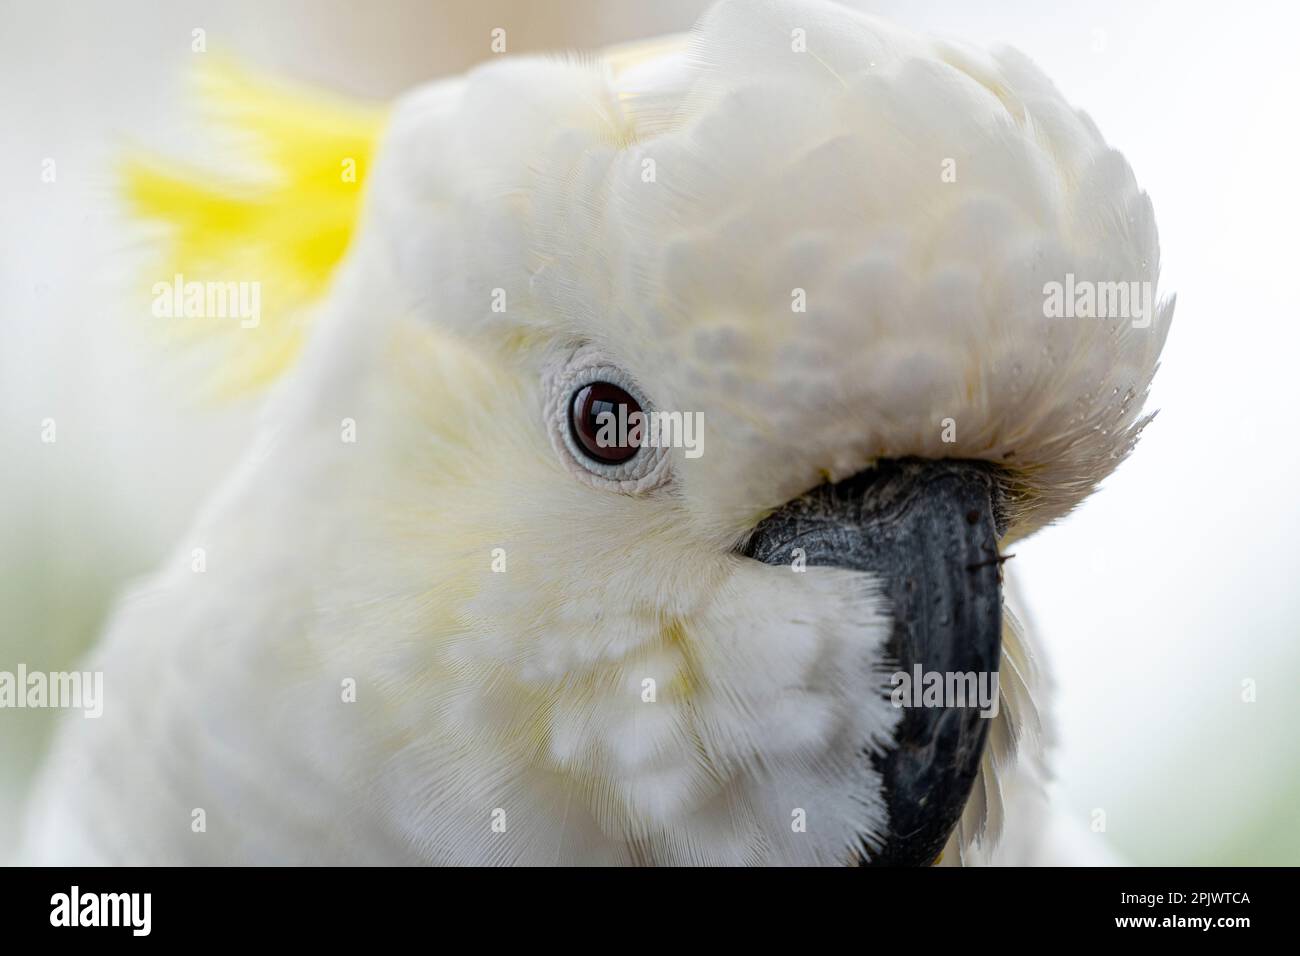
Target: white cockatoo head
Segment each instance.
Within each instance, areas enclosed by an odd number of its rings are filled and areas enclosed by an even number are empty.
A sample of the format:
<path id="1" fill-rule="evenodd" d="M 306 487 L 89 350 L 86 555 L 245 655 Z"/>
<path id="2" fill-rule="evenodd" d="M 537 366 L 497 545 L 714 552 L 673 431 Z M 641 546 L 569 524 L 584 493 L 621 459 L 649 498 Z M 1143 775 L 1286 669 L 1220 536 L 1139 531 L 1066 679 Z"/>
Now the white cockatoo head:
<path id="1" fill-rule="evenodd" d="M 932 859 L 960 809 L 981 744 L 926 769 L 889 762 L 904 746 L 929 746 L 937 729 L 927 717 L 910 726 L 888 700 L 886 676 L 903 659 L 997 661 L 999 545 L 1034 531 L 1079 504 L 1131 449 L 1172 310 L 1169 304 L 1102 317 L 1052 314 L 1050 288 L 1157 282 L 1158 244 L 1151 206 L 1123 159 L 1023 55 L 953 46 L 823 3 L 726 1 L 712 8 L 690 35 L 583 59 L 504 58 L 409 94 L 394 109 L 368 180 L 359 231 L 336 277 L 302 361 L 279 387 L 247 488 L 279 502 L 273 537 L 313 547 L 312 611 L 294 620 L 303 659 L 356 679 L 366 691 L 322 744 L 365 783 L 366 798 L 422 857 L 451 862 L 849 862 L 880 851 L 888 859 Z M 703 428 L 670 447 L 590 448 L 590 416 L 632 404 Z M 923 839 L 897 825 L 906 800 L 922 821 Z M 356 442 L 339 442 L 339 421 L 354 423 Z M 934 489 L 946 466 L 955 484 Z"/>
<path id="2" fill-rule="evenodd" d="M 659 408 L 706 412 L 708 445 L 699 459 L 674 462 L 673 495 L 725 543 L 743 535 L 758 516 L 822 480 L 846 477 L 881 457 L 973 458 L 1005 465 L 1024 485 L 1022 535 L 1074 507 L 1128 451 L 1169 314 L 1079 321 L 1047 315 L 1046 283 L 1156 282 L 1159 248 L 1151 206 L 1124 160 L 1027 59 L 1012 50 L 989 54 L 920 37 L 842 8 L 823 4 L 730 2 L 713 7 L 689 38 L 600 61 L 501 60 L 459 81 L 416 91 L 397 111 L 372 187 L 371 226 L 414 310 L 480 348 L 502 342 L 505 360 L 565 375 L 563 349 L 586 344 L 588 363 L 611 359 Z"/>

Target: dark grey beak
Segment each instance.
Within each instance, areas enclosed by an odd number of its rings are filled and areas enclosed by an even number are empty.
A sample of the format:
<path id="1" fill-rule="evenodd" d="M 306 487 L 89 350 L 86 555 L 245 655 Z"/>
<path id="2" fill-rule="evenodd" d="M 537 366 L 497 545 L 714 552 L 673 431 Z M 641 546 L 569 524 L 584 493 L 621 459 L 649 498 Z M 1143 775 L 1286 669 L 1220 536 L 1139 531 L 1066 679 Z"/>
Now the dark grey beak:
<path id="1" fill-rule="evenodd" d="M 769 564 L 791 564 L 793 548 L 803 548 L 808 566 L 824 565 L 873 572 L 880 580 L 894 620 L 889 644 L 890 664 L 903 674 L 930 673 L 983 676 L 987 684 L 999 667 L 1001 627 L 1001 575 L 997 541 L 1003 532 L 998 478 L 992 466 L 976 461 L 891 460 L 836 484 L 822 486 L 780 508 L 757 525 L 745 554 Z M 863 847 L 866 865 L 928 865 L 936 861 L 961 814 L 979 766 L 989 724 L 978 705 L 969 699 L 966 706 L 905 706 L 892 748 L 880 755 L 867 754 L 882 775 L 890 826 L 880 848 Z"/>

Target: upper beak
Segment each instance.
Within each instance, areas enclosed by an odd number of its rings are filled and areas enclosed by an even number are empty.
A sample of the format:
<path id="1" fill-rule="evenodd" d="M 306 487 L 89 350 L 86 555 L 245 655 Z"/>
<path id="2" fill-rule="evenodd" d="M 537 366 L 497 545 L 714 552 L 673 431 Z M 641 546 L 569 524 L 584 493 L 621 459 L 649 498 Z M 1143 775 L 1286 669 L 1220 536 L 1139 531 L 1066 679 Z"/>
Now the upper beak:
<path id="1" fill-rule="evenodd" d="M 993 688 L 1001 654 L 1001 571 L 996 542 L 1003 531 L 996 470 L 981 461 L 881 461 L 873 468 L 833 485 L 824 485 L 781 507 L 758 524 L 745 551 L 749 556 L 769 564 L 790 564 L 792 549 L 803 548 L 807 564 L 868 571 L 878 578 L 893 620 L 887 652 L 898 671 L 911 676 L 917 664 L 923 673 L 981 675 Z M 868 865 L 927 865 L 936 861 L 960 816 L 978 770 L 988 728 L 978 703 L 966 701 L 967 706 L 915 706 L 904 709 L 891 750 L 870 756 L 882 777 L 889 818 L 887 834 L 878 848 L 862 848 Z"/>

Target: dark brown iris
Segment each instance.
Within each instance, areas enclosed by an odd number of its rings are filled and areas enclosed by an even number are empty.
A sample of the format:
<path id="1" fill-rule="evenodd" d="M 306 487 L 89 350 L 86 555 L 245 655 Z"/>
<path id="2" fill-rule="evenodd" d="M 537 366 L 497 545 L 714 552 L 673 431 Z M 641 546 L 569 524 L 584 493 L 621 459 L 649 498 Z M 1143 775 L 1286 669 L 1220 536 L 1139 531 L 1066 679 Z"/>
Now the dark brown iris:
<path id="1" fill-rule="evenodd" d="M 642 412 L 639 404 L 628 392 L 614 384 L 603 382 L 593 382 L 576 391 L 571 402 L 570 423 L 575 441 L 585 454 L 596 461 L 607 464 L 619 464 L 632 458 L 639 450 L 641 415 L 633 418 L 633 414 Z"/>

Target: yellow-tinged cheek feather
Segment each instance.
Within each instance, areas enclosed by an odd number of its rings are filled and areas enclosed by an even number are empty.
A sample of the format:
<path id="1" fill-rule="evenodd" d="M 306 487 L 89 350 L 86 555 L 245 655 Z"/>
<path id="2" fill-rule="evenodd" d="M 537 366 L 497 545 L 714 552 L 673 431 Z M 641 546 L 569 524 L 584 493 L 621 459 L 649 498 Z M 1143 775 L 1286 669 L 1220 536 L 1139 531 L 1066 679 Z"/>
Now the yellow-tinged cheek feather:
<path id="1" fill-rule="evenodd" d="M 121 185 L 131 214 L 167 227 L 160 254 L 149 272 L 153 319 L 167 337 L 210 345 L 211 371 L 204 391 L 220 397 L 234 397 L 268 384 L 294 362 L 303 341 L 311 307 L 323 294 L 354 233 L 364 179 L 386 116 L 383 108 L 346 101 L 259 77 L 226 61 L 217 60 L 197 71 L 197 85 L 205 112 L 214 127 L 232 134 L 260 172 L 238 177 L 146 155 L 133 155 L 124 162 Z"/>

